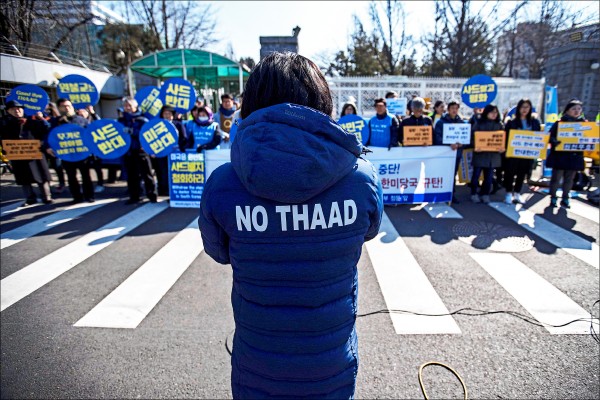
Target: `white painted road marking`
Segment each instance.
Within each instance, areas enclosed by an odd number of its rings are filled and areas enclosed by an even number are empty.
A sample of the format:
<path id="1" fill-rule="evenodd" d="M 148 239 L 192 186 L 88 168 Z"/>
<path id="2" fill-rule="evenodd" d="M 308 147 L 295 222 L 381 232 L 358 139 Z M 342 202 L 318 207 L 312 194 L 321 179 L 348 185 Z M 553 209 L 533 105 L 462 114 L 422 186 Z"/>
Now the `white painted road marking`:
<path id="1" fill-rule="evenodd" d="M 388 309 L 395 309 L 430 314 L 447 314 L 448 310 L 424 273 L 414 257 L 392 224 L 388 216 L 384 212 L 379 233 L 377 237 L 365 243 L 370 258 Z M 397 334 L 461 334 L 460 329 L 452 316 L 420 316 L 411 314 L 389 313 Z"/>
<path id="2" fill-rule="evenodd" d="M 552 334 L 590 334 L 590 323 L 591 315 L 566 295 L 510 254 L 486 253 L 470 253 L 469 255 L 530 313 L 535 319 L 546 324 L 555 325 L 561 325 L 577 319 L 583 318 L 589 320 L 577 322 L 561 327 L 544 327 Z M 594 319 L 596 330 L 598 329 L 598 319 Z"/>
<path id="3" fill-rule="evenodd" d="M 202 251 L 203 247 L 202 241 L 196 217 L 192 222 L 145 263 L 74 325 L 78 327 L 129 328 L 136 328 L 175 283 Z"/>
<path id="4" fill-rule="evenodd" d="M 157 215 L 169 206 L 166 202 L 146 204 L 86 235 L 33 263 L 8 276 L 0 281 L 0 311 L 4 311 L 8 307 L 32 293 L 98 252 L 143 223 Z"/>
<path id="5" fill-rule="evenodd" d="M 488 205 L 517 223 L 524 228 L 533 233 L 557 247 L 562 249 L 572 255 L 599 270 L 600 247 L 596 244 L 588 241 L 548 221 L 529 210 L 522 208 L 519 210 L 513 205 L 495 202 Z"/>
<path id="6" fill-rule="evenodd" d="M 28 209 L 42 205 L 42 203 L 38 203 L 30 205 L 24 205 L 24 201 L 21 200 L 16 202 L 12 204 L 1 208 L 0 211 L 0 217 L 26 209 Z"/>
<path id="7" fill-rule="evenodd" d="M 433 218 L 444 218 L 463 219 L 462 215 L 455 210 L 450 206 L 444 203 L 427 203 L 424 208 L 429 215 Z"/>
<path id="8" fill-rule="evenodd" d="M 58 211 L 42 218 L 21 226 L 16 229 L 0 234 L 0 249 L 4 249 L 20 242 L 28 238 L 36 235 L 92 211 L 106 204 L 119 200 L 117 198 L 99 200 L 94 203 L 82 203 L 71 206 L 61 211 Z"/>

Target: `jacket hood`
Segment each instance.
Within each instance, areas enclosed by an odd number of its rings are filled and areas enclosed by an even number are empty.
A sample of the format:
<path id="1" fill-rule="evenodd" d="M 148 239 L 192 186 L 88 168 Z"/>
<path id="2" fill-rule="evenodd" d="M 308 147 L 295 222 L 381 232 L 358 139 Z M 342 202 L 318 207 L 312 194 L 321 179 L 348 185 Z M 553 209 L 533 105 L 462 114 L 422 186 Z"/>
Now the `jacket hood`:
<path id="1" fill-rule="evenodd" d="M 284 103 L 265 108 L 254 112 L 240 123 L 231 152 L 232 166 L 245 188 L 253 195 L 280 202 L 299 203 L 307 200 L 326 190 L 350 172 L 354 167 L 363 147 L 355 135 L 345 131 L 327 115 L 308 107 L 288 103 Z"/>

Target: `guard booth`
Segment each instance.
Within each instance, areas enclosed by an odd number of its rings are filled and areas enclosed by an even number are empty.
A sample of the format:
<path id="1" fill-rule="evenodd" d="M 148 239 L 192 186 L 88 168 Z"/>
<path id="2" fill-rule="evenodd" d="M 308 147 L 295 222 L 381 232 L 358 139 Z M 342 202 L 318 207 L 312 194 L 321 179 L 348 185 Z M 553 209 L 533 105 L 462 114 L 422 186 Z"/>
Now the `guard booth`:
<path id="1" fill-rule="evenodd" d="M 128 85 L 130 96 L 136 92 L 133 73 L 136 72 L 156 79 L 156 86 L 160 87 L 165 80 L 176 77 L 185 79 L 191 82 L 213 110 L 218 109 L 220 95 L 224 93 L 234 93 L 238 94 L 243 91 L 244 81 L 248 79 L 250 70 L 244 65 L 220 55 L 206 51 L 193 49 L 169 49 L 150 54 L 134 61 L 128 68 Z"/>

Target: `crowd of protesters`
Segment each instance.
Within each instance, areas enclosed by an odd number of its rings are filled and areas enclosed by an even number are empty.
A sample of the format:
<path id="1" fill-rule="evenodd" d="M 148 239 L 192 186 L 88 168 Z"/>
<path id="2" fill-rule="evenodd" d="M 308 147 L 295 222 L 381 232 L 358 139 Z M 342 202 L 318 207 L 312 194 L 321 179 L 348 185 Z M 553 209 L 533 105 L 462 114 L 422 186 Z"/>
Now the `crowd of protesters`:
<path id="1" fill-rule="evenodd" d="M 41 160 L 11 162 L 17 184 L 22 186 L 26 204 L 36 204 L 37 197 L 31 185 L 38 184 L 42 201 L 52 203 L 50 167 L 55 170 L 59 184 L 52 190 L 59 195 L 67 186 L 74 202 L 95 202 L 95 194 L 103 192 L 105 182 L 114 183 L 117 179 L 117 171 L 121 170 L 120 179 L 127 182 L 128 204 L 136 204 L 142 200 L 142 190 L 149 202 L 156 202 L 159 196 L 169 196 L 168 159 L 147 154 L 140 144 L 139 135 L 143 125 L 149 120 L 142 115 L 135 98 L 125 97 L 119 113 L 119 121 L 131 137 L 131 145 L 127 153 L 114 164 L 93 156 L 78 162 L 65 161 L 56 157 L 47 140 L 49 132 L 56 126 L 69 123 L 83 127 L 100 118 L 92 105 L 76 110 L 68 99 L 60 99 L 55 103 L 50 102 L 44 111 L 26 119 L 23 113 L 23 105 L 16 101 L 6 103 L 6 114 L 2 120 L 1 139 L 41 139 L 43 156 Z M 364 144 L 368 147 L 395 147 L 404 145 L 404 128 L 411 126 L 432 126 L 432 145 L 443 145 L 443 131 L 446 124 L 471 124 L 471 132 L 505 130 L 507 134 L 512 129 L 542 131 L 541 121 L 534 115 L 532 101 L 521 99 L 512 118 L 502 115 L 494 104 L 475 109 L 471 119 L 465 120 L 459 113 L 460 103 L 456 101 L 428 103 L 422 98 L 415 96 L 408 102 L 407 115 L 394 115 L 388 111 L 387 100 L 399 97 L 396 92 L 388 92 L 385 97 L 374 100 L 375 115 L 367 121 L 369 134 Z M 231 94 L 223 94 L 217 112 L 213 111 L 199 99 L 186 117 L 168 106 L 161 107 L 160 116 L 174 125 L 179 135 L 177 151 L 197 151 L 231 148 L 240 116 L 241 104 Z M 482 183 L 476 178 L 470 182 L 471 202 L 489 203 L 491 194 L 504 187 L 506 203 L 525 203 L 522 194 L 523 183 L 531 176 L 535 160 L 504 157 L 504 152 L 474 151 L 471 163 L 474 178 L 483 176 Z M 546 165 L 553 169 L 550 188 L 552 206 L 558 206 L 557 190 L 562 183 L 561 207 L 570 208 L 569 194 L 577 172 L 585 169 L 582 152 L 550 152 Z M 573 99 L 565 108 L 561 121 L 583 121 L 581 101 Z M 464 149 L 472 149 L 473 145 L 449 144 L 456 152 L 455 175 L 461 162 Z M 351 101 L 341 107 L 340 116 L 359 113 L 355 103 Z M 550 130 L 551 151 L 557 144 L 557 123 Z M 95 172 L 97 185 L 94 189 L 91 170 Z M 108 180 L 104 180 L 103 169 L 108 169 Z M 460 203 L 453 192 L 452 203 Z"/>

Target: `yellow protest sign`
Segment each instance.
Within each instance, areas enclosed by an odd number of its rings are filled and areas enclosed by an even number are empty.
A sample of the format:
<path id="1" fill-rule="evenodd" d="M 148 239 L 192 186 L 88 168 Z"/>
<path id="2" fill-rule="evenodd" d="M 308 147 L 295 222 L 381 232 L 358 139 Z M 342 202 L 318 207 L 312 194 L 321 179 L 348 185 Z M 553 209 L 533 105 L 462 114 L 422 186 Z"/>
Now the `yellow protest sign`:
<path id="1" fill-rule="evenodd" d="M 507 158 L 540 159 L 546 159 L 547 146 L 549 138 L 548 134 L 542 131 L 541 132 L 524 130 L 510 130 L 506 155 Z"/>
<path id="2" fill-rule="evenodd" d="M 505 150 L 505 131 L 500 130 L 498 131 L 477 131 L 474 133 L 475 139 L 475 151 L 488 151 L 499 152 Z"/>
<path id="3" fill-rule="evenodd" d="M 39 140 L 25 140 L 20 139 L 16 140 L 2 140 L 2 147 L 5 153 L 7 158 L 12 161 L 17 160 L 35 160 L 42 159 L 42 154 L 40 150 L 41 144 Z"/>
<path id="4" fill-rule="evenodd" d="M 557 140 L 561 142 L 555 149 L 557 151 L 593 151 L 599 148 L 598 147 L 600 142 L 598 124 L 594 122 L 559 122 L 557 134 Z"/>
<path id="5" fill-rule="evenodd" d="M 428 146 L 432 145 L 432 126 L 407 126 L 402 128 L 403 130 L 403 146 Z"/>

